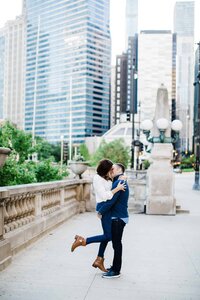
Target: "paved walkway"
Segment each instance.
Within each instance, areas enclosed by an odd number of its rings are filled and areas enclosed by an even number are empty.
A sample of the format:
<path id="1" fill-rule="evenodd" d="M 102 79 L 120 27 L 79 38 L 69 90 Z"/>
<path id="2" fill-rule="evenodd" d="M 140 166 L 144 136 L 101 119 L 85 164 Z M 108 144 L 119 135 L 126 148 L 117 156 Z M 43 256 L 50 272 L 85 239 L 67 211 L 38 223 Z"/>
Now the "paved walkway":
<path id="1" fill-rule="evenodd" d="M 176 194 L 177 202 L 181 204 L 183 209 L 191 209 L 191 214 L 179 214 L 174 217 L 160 216 L 149 216 L 142 214 L 130 216 L 130 224 L 125 228 L 124 237 L 123 265 L 121 278 L 113 279 L 101 279 L 101 272 L 91 267 L 97 252 L 97 245 L 90 245 L 76 249 L 74 253 L 70 252 L 71 243 L 75 234 L 92 235 L 100 232 L 100 225 L 94 213 L 81 214 L 74 217 L 15 257 L 12 263 L 7 269 L 0 273 L 0 299 L 27 300 L 111 300 L 155 300 L 159 299 L 176 300 L 200 299 L 200 191 L 192 191 L 194 174 L 176 174 Z M 112 258 L 112 249 L 110 244 L 106 253 L 106 266 L 110 265 Z"/>

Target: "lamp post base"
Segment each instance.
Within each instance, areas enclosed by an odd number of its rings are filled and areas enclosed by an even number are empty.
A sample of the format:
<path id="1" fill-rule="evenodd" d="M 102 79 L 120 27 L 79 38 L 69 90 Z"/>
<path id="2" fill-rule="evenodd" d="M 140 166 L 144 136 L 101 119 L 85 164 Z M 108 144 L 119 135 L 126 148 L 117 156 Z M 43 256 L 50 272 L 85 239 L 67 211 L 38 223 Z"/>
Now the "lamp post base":
<path id="1" fill-rule="evenodd" d="M 199 175 L 199 171 L 195 171 L 195 182 L 193 186 L 193 190 L 200 190 Z"/>
<path id="2" fill-rule="evenodd" d="M 172 146 L 173 145 L 169 144 L 158 143 L 153 146 L 151 157 L 152 162 L 149 168 L 147 173 L 148 179 L 148 188 L 147 199 L 146 214 L 153 215 L 176 215 L 176 201 L 174 197 L 174 178 L 173 169 L 171 165 L 172 151 Z"/>

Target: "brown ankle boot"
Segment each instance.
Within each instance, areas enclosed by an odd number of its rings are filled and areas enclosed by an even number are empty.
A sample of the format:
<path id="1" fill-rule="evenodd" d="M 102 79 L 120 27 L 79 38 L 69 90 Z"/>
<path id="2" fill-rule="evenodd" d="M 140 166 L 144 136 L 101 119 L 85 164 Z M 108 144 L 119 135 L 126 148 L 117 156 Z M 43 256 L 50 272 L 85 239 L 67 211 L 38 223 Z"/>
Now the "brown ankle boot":
<path id="1" fill-rule="evenodd" d="M 107 269 L 105 269 L 104 264 L 104 258 L 98 256 L 92 265 L 93 267 L 97 268 L 98 267 L 101 271 L 106 272 L 107 272 Z"/>
<path id="2" fill-rule="evenodd" d="M 71 247 L 71 252 L 73 252 L 77 247 L 82 246 L 86 246 L 86 241 L 83 237 L 76 235 L 75 238 L 75 240 Z"/>

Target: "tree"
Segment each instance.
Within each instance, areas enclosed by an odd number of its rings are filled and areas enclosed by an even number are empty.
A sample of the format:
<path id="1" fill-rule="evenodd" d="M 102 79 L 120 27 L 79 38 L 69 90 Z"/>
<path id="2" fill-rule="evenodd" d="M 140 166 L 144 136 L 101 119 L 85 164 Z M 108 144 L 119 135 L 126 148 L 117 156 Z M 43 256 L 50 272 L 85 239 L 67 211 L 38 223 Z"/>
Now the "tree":
<path id="1" fill-rule="evenodd" d="M 18 129 L 12 124 L 10 122 L 6 121 L 0 128 L 0 146 L 10 148 L 17 157 L 20 163 L 22 163 L 28 158 L 28 154 L 32 154 L 35 150 L 32 146 L 32 138 L 30 134 L 28 134 L 22 130 Z"/>
<path id="2" fill-rule="evenodd" d="M 0 186 L 4 186 L 13 185 L 23 184 L 46 181 L 58 180 L 68 175 L 66 171 L 60 170 L 59 167 L 52 163 L 52 160 L 60 160 L 60 149 L 57 145 L 53 146 L 47 141 L 39 137 L 36 137 L 36 146 L 32 147 L 32 139 L 31 135 L 27 133 L 22 130 L 18 129 L 12 124 L 8 122 L 4 122 L 0 127 L 0 147 L 6 147 L 11 148 L 12 152 L 7 159 L 5 165 L 0 170 Z M 27 160 L 29 154 L 35 153 L 33 152 L 38 152 L 38 158 L 43 161 L 35 162 Z M 54 152 L 58 154 L 58 157 L 55 156 L 52 158 Z M 59 150 L 59 154 L 57 153 Z"/>
<path id="3" fill-rule="evenodd" d="M 82 157 L 83 155 L 84 160 L 89 161 L 90 160 L 90 156 L 89 151 L 86 145 L 87 144 L 81 144 L 79 148 L 79 150 Z"/>
<path id="4" fill-rule="evenodd" d="M 93 157 L 92 162 L 93 165 L 97 165 L 100 160 L 106 158 L 111 160 L 114 162 L 116 162 L 124 164 L 125 167 L 127 167 L 130 160 L 130 153 L 129 155 L 130 150 L 128 146 L 125 146 L 125 144 L 124 139 L 117 139 L 109 143 L 107 143 L 103 140 L 95 153 Z"/>

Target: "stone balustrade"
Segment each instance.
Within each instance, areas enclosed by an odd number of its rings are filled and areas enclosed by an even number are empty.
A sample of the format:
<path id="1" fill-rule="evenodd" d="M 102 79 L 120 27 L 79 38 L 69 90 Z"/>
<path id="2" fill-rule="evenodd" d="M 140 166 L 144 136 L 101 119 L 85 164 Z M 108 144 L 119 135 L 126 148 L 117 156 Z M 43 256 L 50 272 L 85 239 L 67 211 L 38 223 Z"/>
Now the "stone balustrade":
<path id="1" fill-rule="evenodd" d="M 96 204 L 91 184 L 95 169 L 82 179 L 71 179 L 60 181 L 44 183 L 31 184 L 0 188 L 0 270 L 4 269 L 11 261 L 13 255 L 33 242 L 72 216 L 78 213 L 82 213 L 86 211 L 94 211 Z M 144 207 L 146 199 L 146 171 L 126 171 L 127 179 L 130 187 L 129 210 L 138 213 L 144 212 Z"/>
<path id="2" fill-rule="evenodd" d="M 65 221 L 70 217 L 77 213 L 88 211 L 92 207 L 90 203 L 92 196 L 90 179 L 74 179 L 70 180 L 60 181 L 45 183 L 31 184 L 0 188 L 0 270 L 4 269 L 11 261 L 13 255 L 59 224 Z"/>

